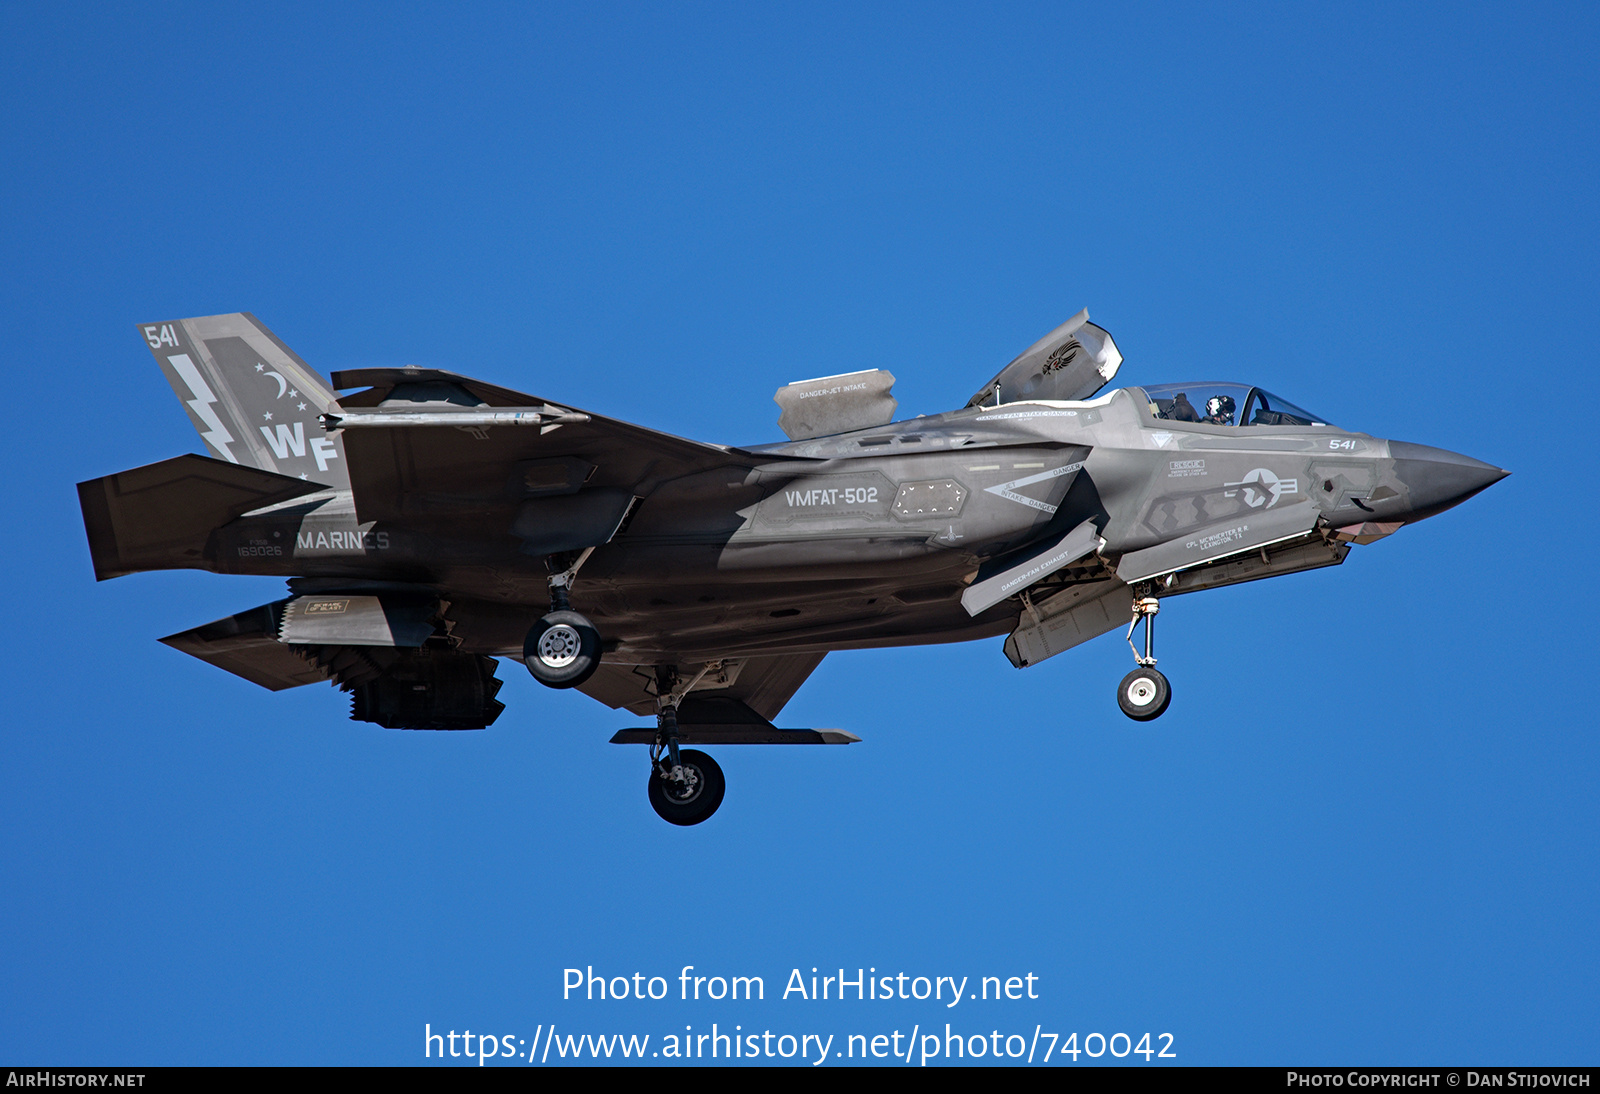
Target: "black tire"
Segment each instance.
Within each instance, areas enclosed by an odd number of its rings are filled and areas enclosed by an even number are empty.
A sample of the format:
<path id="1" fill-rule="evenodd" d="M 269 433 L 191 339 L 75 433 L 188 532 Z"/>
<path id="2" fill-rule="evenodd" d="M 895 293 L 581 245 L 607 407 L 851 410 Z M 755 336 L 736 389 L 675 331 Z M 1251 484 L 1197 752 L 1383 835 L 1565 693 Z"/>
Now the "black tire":
<path id="1" fill-rule="evenodd" d="M 692 769 L 697 779 L 695 787 L 685 796 L 680 796 L 680 784 L 662 778 L 656 769 L 651 770 L 648 791 L 650 803 L 659 816 L 670 823 L 682 826 L 695 825 L 709 818 L 720 807 L 725 791 L 725 780 L 721 769 L 709 755 L 696 750 L 680 750 L 680 762 L 684 767 Z"/>
<path id="2" fill-rule="evenodd" d="M 1124 714 L 1137 721 L 1147 721 L 1155 719 L 1165 712 L 1171 701 L 1171 687 L 1163 674 L 1153 668 L 1141 667 L 1130 673 L 1119 683 L 1117 696 L 1119 705 Z"/>
<path id="3" fill-rule="evenodd" d="M 546 686 L 562 689 L 576 687 L 589 679 L 597 669 L 601 659 L 600 638 L 593 624 L 582 614 L 572 611 L 554 611 L 541 618 L 529 632 L 525 641 L 523 659 L 533 677 Z"/>

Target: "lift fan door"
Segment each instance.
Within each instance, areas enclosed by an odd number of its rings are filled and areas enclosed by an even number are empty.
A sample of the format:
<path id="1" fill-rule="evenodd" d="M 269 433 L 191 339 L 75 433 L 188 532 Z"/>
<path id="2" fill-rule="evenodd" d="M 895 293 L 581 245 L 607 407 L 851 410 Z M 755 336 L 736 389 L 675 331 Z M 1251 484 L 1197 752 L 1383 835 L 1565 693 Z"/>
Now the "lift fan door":
<path id="1" fill-rule="evenodd" d="M 1122 356 L 1108 332 L 1088 321 L 1088 311 L 1084 310 L 1025 350 L 969 400 L 968 407 L 1026 400 L 1076 401 L 1091 398 L 1114 377 L 1122 362 Z"/>
<path id="2" fill-rule="evenodd" d="M 778 423 L 790 440 L 802 440 L 880 426 L 891 422 L 898 403 L 890 393 L 896 378 L 888 370 L 875 369 L 865 371 L 794 382 L 778 390 L 773 397 L 782 410 Z"/>

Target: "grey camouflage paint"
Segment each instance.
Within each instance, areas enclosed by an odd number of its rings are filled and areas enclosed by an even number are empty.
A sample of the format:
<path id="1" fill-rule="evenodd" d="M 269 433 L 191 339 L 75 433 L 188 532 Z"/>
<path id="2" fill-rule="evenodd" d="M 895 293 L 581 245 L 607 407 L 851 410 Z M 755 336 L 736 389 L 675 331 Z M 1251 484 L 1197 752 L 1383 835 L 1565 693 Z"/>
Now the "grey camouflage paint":
<path id="1" fill-rule="evenodd" d="M 784 403 L 795 440 L 747 448 L 698 444 L 440 371 L 371 370 L 334 377 L 340 386 L 366 388 L 343 399 L 248 314 L 139 326 L 215 460 L 186 457 L 79 485 L 98 577 L 173 567 L 290 577 L 291 598 L 164 640 L 269 688 L 340 677 L 328 649 L 444 643 L 462 653 L 518 657 L 528 628 L 549 606 L 547 557 L 592 548 L 572 589 L 572 605 L 593 620 L 605 640 L 603 669 L 582 690 L 611 705 L 651 711 L 655 668 L 721 664 L 698 693 L 736 699 L 770 719 L 828 651 L 1005 637 L 1004 652 L 1022 668 L 1128 622 L 1136 584 L 1169 596 L 1339 563 L 1350 549 L 1457 503 L 1506 474 L 1471 458 L 1326 426 L 1224 426 L 1159 420 L 1139 387 L 1092 398 L 1122 362 L 1113 341 L 1082 313 L 1019 356 L 960 410 L 822 436 L 805 435 L 852 410 L 842 405 Z M 323 430 L 319 416 L 349 409 L 443 423 Z M 534 427 L 450 426 L 449 414 L 516 407 Z M 874 405 L 858 412 L 875 421 L 894 403 L 878 374 L 858 374 Z M 282 656 L 298 640 L 321 651 L 322 677 Z M 173 507 L 194 513 L 180 528 L 163 521 Z"/>

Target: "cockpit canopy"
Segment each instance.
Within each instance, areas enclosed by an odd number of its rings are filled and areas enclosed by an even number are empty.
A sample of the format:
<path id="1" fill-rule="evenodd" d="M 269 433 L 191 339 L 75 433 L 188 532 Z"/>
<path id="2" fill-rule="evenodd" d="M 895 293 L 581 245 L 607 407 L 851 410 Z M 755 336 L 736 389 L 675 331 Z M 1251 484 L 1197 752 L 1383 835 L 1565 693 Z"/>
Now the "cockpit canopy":
<path id="1" fill-rule="evenodd" d="M 1329 424 L 1324 419 L 1258 387 L 1228 382 L 1197 382 L 1146 386 L 1141 389 L 1148 398 L 1152 415 L 1159 420 L 1229 426 L 1320 426 Z"/>

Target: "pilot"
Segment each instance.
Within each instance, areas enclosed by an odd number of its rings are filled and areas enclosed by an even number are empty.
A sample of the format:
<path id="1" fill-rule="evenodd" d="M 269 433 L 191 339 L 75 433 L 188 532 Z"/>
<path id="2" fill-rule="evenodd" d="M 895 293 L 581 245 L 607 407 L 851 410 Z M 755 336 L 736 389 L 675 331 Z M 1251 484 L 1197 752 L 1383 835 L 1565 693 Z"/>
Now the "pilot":
<path id="1" fill-rule="evenodd" d="M 1207 416 L 1203 419 L 1203 423 L 1232 426 L 1235 412 L 1235 401 L 1229 396 L 1216 396 L 1208 400 L 1206 404 Z"/>
<path id="2" fill-rule="evenodd" d="M 1200 415 L 1188 400 L 1186 394 L 1181 392 L 1176 395 L 1167 411 L 1163 416 L 1165 419 L 1187 422 L 1200 422 Z"/>

